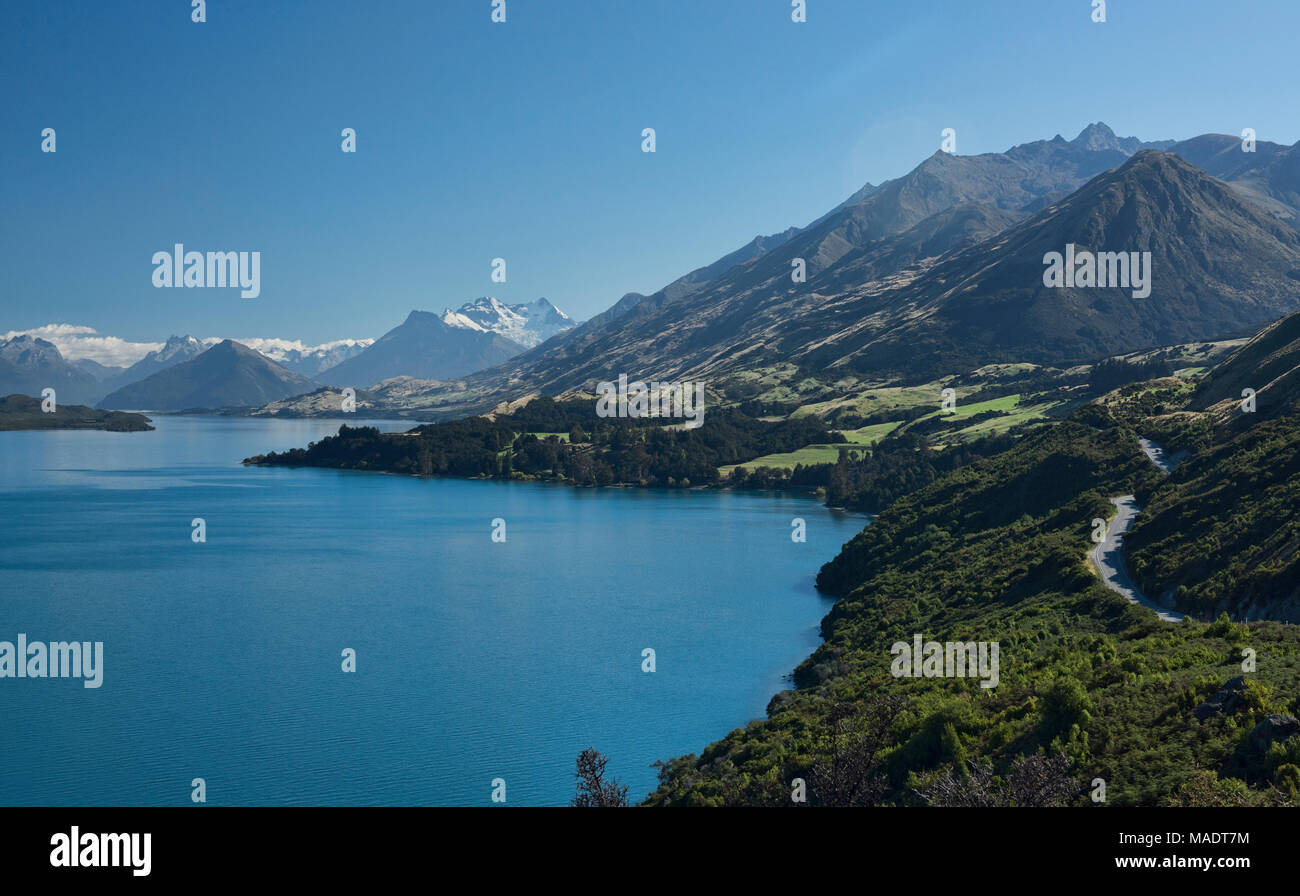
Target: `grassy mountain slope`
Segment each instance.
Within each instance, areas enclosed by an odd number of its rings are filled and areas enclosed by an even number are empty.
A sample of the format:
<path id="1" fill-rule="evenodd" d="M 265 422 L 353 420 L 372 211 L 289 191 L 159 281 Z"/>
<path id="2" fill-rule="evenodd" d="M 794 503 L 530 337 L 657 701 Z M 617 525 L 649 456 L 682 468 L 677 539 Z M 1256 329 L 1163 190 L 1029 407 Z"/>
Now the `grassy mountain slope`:
<path id="1" fill-rule="evenodd" d="M 498 366 L 451 383 L 431 382 L 379 398 L 432 412 L 478 412 L 528 393 L 561 394 L 625 372 L 643 378 L 688 377 L 711 380 L 793 357 L 793 368 L 818 369 L 820 344 L 859 327 L 879 334 L 900 322 L 907 300 L 900 293 L 917 274 L 909 269 L 989 238 L 1050 200 L 1071 193 L 1093 177 L 1120 164 L 1143 147 L 1164 146 L 1116 136 L 1099 123 L 1070 141 L 1060 138 L 1028 144 L 1004 152 L 965 157 L 938 152 L 902 177 L 864 189 L 806 227 L 759 239 L 651 295 L 625 297 L 616 314 L 599 316 L 571 333 Z M 806 283 L 793 284 L 791 261 L 803 258 L 809 275 Z"/>
<path id="2" fill-rule="evenodd" d="M 1063 200 L 978 246 L 953 254 L 883 301 L 898 308 L 895 314 L 834 336 L 809 359 L 862 369 L 933 374 L 936 366 L 959 372 L 987 363 L 1018 361 L 1041 363 L 1091 359 L 1163 345 L 1224 336 L 1256 328 L 1300 306 L 1300 234 L 1241 199 L 1232 189 L 1173 155 L 1147 150 Z M 1068 242 L 1092 251 L 1151 252 L 1150 296 L 1134 297 L 1132 288 L 1098 287 L 1051 288 L 1043 284 L 1045 253 L 1064 252 Z"/>

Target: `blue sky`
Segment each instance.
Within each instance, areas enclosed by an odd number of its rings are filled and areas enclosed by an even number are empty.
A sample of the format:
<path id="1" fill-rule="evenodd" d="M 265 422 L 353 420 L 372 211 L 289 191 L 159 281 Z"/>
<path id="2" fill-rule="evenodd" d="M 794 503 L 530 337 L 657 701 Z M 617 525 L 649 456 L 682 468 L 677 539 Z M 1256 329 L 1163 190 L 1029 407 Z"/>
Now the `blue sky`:
<path id="1" fill-rule="evenodd" d="M 95 3 L 79 0 L 9 0 L 0 6 L 0 253 L 0 333 L 66 322 L 127 340 L 157 342 L 169 335 L 283 337 L 313 343 L 383 334 L 414 308 L 437 311 L 486 294 L 517 303 L 545 296 L 576 318 L 590 317 L 630 291 L 649 292 L 762 234 L 806 224 L 863 185 L 903 174 L 938 148 L 942 128 L 956 128 L 959 154 L 997 151 L 1103 120 L 1123 136 L 1162 139 L 1254 128 L 1261 139 L 1290 144 L 1300 139 L 1300 90 L 1293 72 L 1300 8 L 1293 0 L 1163 3 L 1111 0 L 1104 25 L 1091 22 L 1091 0 L 1005 0 L 909 3 L 808 0 L 808 22 L 792 23 L 789 0 L 509 0 L 505 25 L 490 22 L 491 0 L 209 1 L 206 24 L 191 23 L 189 0 Z M 261 251 L 261 296 L 242 300 L 237 290 L 153 288 L 150 258 L 178 241 L 193 249 Z M 358 131 L 358 153 L 339 151 L 343 127 Z M 57 154 L 39 151 L 44 127 L 57 129 Z M 508 282 L 491 283 L 491 260 L 506 258 Z M 657 129 L 657 153 L 640 152 L 644 127 Z"/>

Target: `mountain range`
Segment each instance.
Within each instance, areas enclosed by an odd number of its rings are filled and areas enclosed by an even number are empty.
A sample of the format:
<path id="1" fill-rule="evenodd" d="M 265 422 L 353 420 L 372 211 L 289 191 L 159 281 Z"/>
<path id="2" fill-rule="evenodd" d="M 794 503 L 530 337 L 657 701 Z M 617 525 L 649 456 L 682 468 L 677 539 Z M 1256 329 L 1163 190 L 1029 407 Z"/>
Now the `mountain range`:
<path id="1" fill-rule="evenodd" d="M 314 346 L 304 346 L 299 342 L 275 339 L 236 339 L 242 344 L 257 351 L 290 370 L 308 377 L 313 377 L 358 354 L 373 343 L 373 339 L 345 339 Z M 219 340 L 205 340 L 205 345 L 210 346 Z"/>
<path id="2" fill-rule="evenodd" d="M 103 394 L 99 380 L 94 374 L 67 361 L 52 343 L 44 339 L 28 335 L 20 335 L 0 344 L 0 394 L 22 394 L 30 396 L 40 396 L 44 388 L 55 388 L 57 402 L 73 404 L 91 404 Z"/>
<path id="3" fill-rule="evenodd" d="M 762 236 L 648 295 L 632 292 L 580 326 L 544 299 L 513 306 L 487 296 L 438 314 L 418 310 L 371 345 L 349 339 L 333 364 L 254 343 L 271 359 L 319 384 L 371 390 L 372 409 L 445 415 L 478 412 L 529 394 L 565 395 L 626 374 L 634 380 L 706 380 L 717 399 L 743 395 L 756 375 L 783 386 L 813 378 L 823 383 L 920 383 L 1006 361 L 1065 367 L 1166 345 L 1246 335 L 1300 306 L 1300 146 L 1284 146 L 1212 134 L 1177 142 L 1121 137 L 1097 122 L 1071 140 L 1055 137 L 973 157 L 937 152 L 901 178 L 865 186 L 809 225 Z M 21 391 L 56 378 L 79 398 L 101 377 L 104 391 L 117 390 L 207 347 L 191 337 L 177 337 L 123 373 L 57 362 L 48 343 L 24 342 L 0 350 L 0 391 Z M 1136 253 L 1150 260 L 1150 294 L 1138 299 L 1127 286 L 1049 286 L 1043 280 L 1045 260 L 1068 250 Z M 279 410 L 310 413 L 282 395 Z"/>
<path id="4" fill-rule="evenodd" d="M 810 225 L 761 238 L 647 296 L 630 292 L 607 312 L 534 349 L 453 384 L 402 385 L 403 402 L 463 412 L 490 407 L 525 393 L 562 394 L 625 374 L 638 379 L 704 379 L 725 389 L 729 377 L 785 365 L 793 377 L 850 373 L 883 382 L 921 380 L 1006 360 L 1069 364 L 1175 342 L 1241 334 L 1300 306 L 1300 246 L 1292 224 L 1300 213 L 1300 148 L 1259 141 L 1250 153 L 1235 136 L 1207 135 L 1180 142 L 1121 138 L 1099 122 L 1068 141 L 1060 136 L 969 158 L 937 152 L 902 178 L 869 186 Z M 1068 243 L 1096 251 L 1152 252 L 1152 295 L 1139 301 L 1120 289 L 1052 289 L 1043 285 L 1044 253 L 1064 252 Z M 791 264 L 799 258 L 806 264 L 807 282 L 794 283 Z"/>
<path id="5" fill-rule="evenodd" d="M 116 377 L 105 384 L 114 389 L 142 380 L 167 368 L 195 358 L 211 347 L 193 336 L 170 336 L 162 348 L 151 352 Z"/>
<path id="6" fill-rule="evenodd" d="M 387 334 L 381 347 L 367 354 L 377 340 L 347 339 L 313 346 L 282 339 L 234 340 L 285 370 L 300 375 L 314 388 L 321 383 L 344 385 L 368 384 L 395 376 L 452 377 L 495 364 L 572 328 L 575 322 L 544 298 L 525 304 L 509 305 L 487 296 L 438 315 L 414 311 L 406 323 Z M 156 410 L 168 408 L 172 399 L 170 384 L 156 395 L 147 389 L 127 389 L 163 371 L 199 357 L 223 340 L 176 335 L 129 367 L 113 367 L 88 359 L 67 360 L 54 343 L 36 336 L 20 335 L 0 343 L 0 393 L 39 395 L 43 388 L 54 387 L 61 400 L 92 404 L 112 394 L 114 403 L 125 399 Z M 216 388 L 206 399 L 220 404 L 185 406 L 238 407 L 250 393 L 240 390 L 227 394 Z M 345 363 L 364 354 L 366 358 L 335 373 Z"/>
<path id="7" fill-rule="evenodd" d="M 357 355 L 322 373 L 319 378 L 331 385 L 365 387 L 398 377 L 437 380 L 452 379 L 498 364 L 573 328 L 573 321 L 543 297 L 530 304 L 507 305 L 490 296 L 465 304 L 455 311 L 447 309 L 440 315 L 414 309 L 402 324 L 387 333 Z"/>
<path id="8" fill-rule="evenodd" d="M 1173 153 L 1144 149 L 1116 169 L 1095 178 L 1073 194 L 978 245 L 948 254 L 908 283 L 847 296 L 848 301 L 870 301 L 878 321 L 843 328 L 807 352 L 809 366 L 845 366 L 860 370 L 923 375 L 945 366 L 954 373 L 990 363 L 1015 361 L 1051 364 L 1087 361 L 1139 349 L 1249 332 L 1300 306 L 1300 234 Z M 1092 251 L 1150 252 L 1150 295 L 1138 298 L 1130 287 L 1051 287 L 1044 285 L 1044 258 L 1049 252 L 1065 253 L 1068 244 Z"/>
<path id="9" fill-rule="evenodd" d="M 174 411 L 236 407 L 255 407 L 292 395 L 300 394 L 319 388 L 319 384 L 276 363 L 262 354 L 232 340 L 225 340 L 188 360 L 168 367 L 141 380 L 118 389 L 98 403 L 100 409 Z"/>

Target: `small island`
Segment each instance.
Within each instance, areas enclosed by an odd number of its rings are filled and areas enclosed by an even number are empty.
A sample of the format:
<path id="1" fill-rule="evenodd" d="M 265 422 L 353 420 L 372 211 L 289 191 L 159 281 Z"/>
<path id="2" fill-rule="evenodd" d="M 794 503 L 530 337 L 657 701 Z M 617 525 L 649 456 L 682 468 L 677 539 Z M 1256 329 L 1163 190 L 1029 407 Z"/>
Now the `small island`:
<path id="1" fill-rule="evenodd" d="M 47 413 L 42 411 L 40 399 L 20 394 L 12 394 L 0 399 L 0 431 L 35 430 L 97 430 L 117 432 L 137 432 L 154 430 L 149 417 L 137 413 L 99 410 L 80 405 L 57 405 L 54 411 Z"/>

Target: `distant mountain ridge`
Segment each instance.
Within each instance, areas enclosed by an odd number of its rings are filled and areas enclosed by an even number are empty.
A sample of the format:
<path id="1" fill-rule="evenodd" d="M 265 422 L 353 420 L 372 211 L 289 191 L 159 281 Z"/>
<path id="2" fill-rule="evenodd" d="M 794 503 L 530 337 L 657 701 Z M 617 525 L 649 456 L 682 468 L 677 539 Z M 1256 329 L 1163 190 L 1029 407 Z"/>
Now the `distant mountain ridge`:
<path id="1" fill-rule="evenodd" d="M 351 339 L 339 340 L 316 346 L 292 347 L 301 343 L 291 343 L 286 347 L 286 340 L 271 339 L 237 340 L 290 370 L 308 377 L 313 377 L 359 354 L 373 343 L 374 339 Z"/>
<path id="2" fill-rule="evenodd" d="M 440 315 L 418 310 L 411 311 L 405 321 L 353 357 L 321 373 L 318 379 L 336 386 L 368 387 L 397 376 L 433 380 L 454 379 L 513 358 L 527 349 L 522 339 L 536 346 L 573 328 L 575 322 L 544 298 L 528 304 L 507 305 L 492 297 L 485 297 L 465 304 L 455 311 L 447 309 Z"/>
<path id="3" fill-rule="evenodd" d="M 422 379 L 447 380 L 502 362 L 519 354 L 523 346 L 493 332 L 447 323 L 442 316 L 429 312 L 413 310 L 402 324 L 387 333 L 358 355 L 322 373 L 319 378 L 332 385 L 367 387 L 395 377 L 410 376 Z"/>
<path id="4" fill-rule="evenodd" d="M 886 311 L 878 328 L 866 324 L 831 336 L 807 356 L 810 364 L 843 364 L 854 369 L 924 374 L 939 364 L 957 371 L 1006 360 L 1052 363 L 1091 360 L 1111 354 L 1251 331 L 1300 307 L 1300 233 L 1243 199 L 1238 193 L 1172 153 L 1144 149 L 1115 170 L 1099 176 L 1067 198 L 999 234 L 996 239 L 947 256 L 903 288 L 886 290 L 871 300 Z M 1054 288 L 1043 285 L 1045 254 L 1064 251 L 1068 243 L 1093 251 L 1150 252 L 1152 268 L 1150 297 L 1136 299 L 1129 288 L 1078 287 Z"/>
<path id="5" fill-rule="evenodd" d="M 319 384 L 287 369 L 258 352 L 232 340 L 225 340 L 188 360 L 161 370 L 144 379 L 120 388 L 98 403 L 100 409 L 173 411 L 235 407 L 256 407 L 293 395 L 302 394 L 319 388 Z"/>
<path id="6" fill-rule="evenodd" d="M 404 322 L 364 349 L 354 340 L 338 364 L 277 354 L 285 366 L 311 372 L 316 382 L 374 390 L 376 406 L 470 412 L 529 394 L 563 394 L 626 373 L 642 379 L 702 379 L 717 383 L 756 370 L 782 370 L 781 376 L 852 374 L 874 382 L 921 381 L 1006 361 L 1067 365 L 1158 346 L 1241 335 L 1300 307 L 1300 249 L 1294 224 L 1300 217 L 1300 148 L 1257 140 L 1249 153 L 1240 138 L 1212 133 L 1177 142 L 1121 137 L 1098 121 L 1071 140 L 1058 136 L 972 157 L 936 152 L 900 178 L 865 186 L 807 226 L 760 237 L 648 295 L 631 293 L 579 326 L 544 299 L 514 306 L 487 296 L 437 314 L 413 310 Z M 1095 287 L 1050 288 L 1042 283 L 1044 253 L 1063 251 L 1068 244 L 1094 251 L 1150 252 L 1154 269 L 1153 294 L 1138 301 L 1130 291 Z M 188 336 L 139 362 L 161 364 L 168 350 L 194 352 Z M 69 365 L 74 380 L 88 372 Z M 382 384 L 401 379 L 400 390 Z"/>
<path id="7" fill-rule="evenodd" d="M 12 393 L 38 397 L 44 388 L 54 388 L 58 403 L 79 404 L 93 403 L 104 394 L 104 389 L 95 375 L 67 361 L 54 344 L 44 339 L 28 335 L 20 335 L 0 344 L 0 394 L 8 395 Z"/>
<path id="8" fill-rule="evenodd" d="M 206 351 L 209 346 L 202 341 L 189 335 L 181 336 L 172 335 L 168 338 L 162 348 L 151 352 L 130 367 L 115 380 L 114 387 L 118 388 L 144 379 L 167 368 L 191 359 Z"/>
<path id="9" fill-rule="evenodd" d="M 808 226 L 761 238 L 647 296 L 631 293 L 609 312 L 500 366 L 469 375 L 452 390 L 433 383 L 407 399 L 437 408 L 446 392 L 450 404 L 469 411 L 528 393 L 562 394 L 629 371 L 643 378 L 712 378 L 784 362 L 815 372 L 842 367 L 885 378 L 943 375 L 1027 351 L 1042 361 L 1089 360 L 1139 348 L 1245 332 L 1300 306 L 1289 271 L 1297 270 L 1293 221 L 1300 205 L 1290 179 L 1300 149 L 1261 141 L 1248 153 L 1239 138 L 1211 134 L 1185 141 L 1141 141 L 1095 122 L 1070 141 L 1060 137 L 1023 144 L 1002 153 L 960 156 L 937 152 L 901 178 L 867 187 Z M 1116 292 L 1044 292 L 1041 285 L 1043 251 L 1063 251 L 1068 242 L 1103 250 L 1154 251 L 1157 294 L 1142 307 L 1120 307 Z M 1108 182 L 1076 197 L 1089 183 L 1139 157 L 1144 158 L 1125 174 L 1130 183 Z M 961 277 L 968 295 L 957 302 L 945 280 Z M 792 282 L 793 260 L 806 264 L 806 283 Z M 1052 229 L 1051 240 L 1036 238 L 1040 227 Z"/>
<path id="10" fill-rule="evenodd" d="M 108 366 L 88 358 L 84 358 L 71 361 L 74 366 L 90 374 L 102 383 L 113 380 L 121 375 L 128 369 L 124 366 Z"/>
<path id="11" fill-rule="evenodd" d="M 383 347 L 352 366 L 342 367 L 336 379 L 332 372 L 366 352 L 377 340 L 345 339 L 309 347 L 295 340 L 257 338 L 232 342 L 303 378 L 299 384 L 315 390 L 323 381 L 341 386 L 405 376 L 449 378 L 497 363 L 573 328 L 577 323 L 543 297 L 527 304 L 509 305 L 487 296 L 438 315 L 414 311 L 403 326 L 391 331 Z M 127 388 L 200 356 L 225 340 L 175 335 L 128 367 L 109 367 L 89 359 L 67 360 L 53 342 L 25 334 L 0 342 L 0 391 L 33 395 L 48 387 L 55 388 L 60 400 L 93 404 L 102 398 L 157 410 L 170 409 L 170 386 L 158 393 L 156 383 L 141 391 Z M 195 404 L 186 407 L 223 407 L 235 398 L 220 387 L 203 401 L 222 401 L 221 405 Z M 256 390 L 235 390 L 241 401 L 257 394 Z M 277 400 L 289 397 L 272 388 Z"/>

